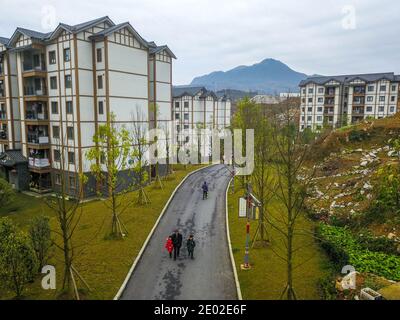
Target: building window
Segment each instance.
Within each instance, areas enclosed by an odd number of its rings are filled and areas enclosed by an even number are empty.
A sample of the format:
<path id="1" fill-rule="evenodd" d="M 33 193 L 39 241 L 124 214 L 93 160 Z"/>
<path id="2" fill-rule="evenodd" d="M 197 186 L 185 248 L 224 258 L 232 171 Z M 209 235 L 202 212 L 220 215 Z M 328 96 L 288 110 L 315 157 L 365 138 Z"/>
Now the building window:
<path id="1" fill-rule="evenodd" d="M 318 107 L 317 110 L 318 112 L 322 112 L 323 110 L 323 108 L 322 107 Z"/>
<path id="2" fill-rule="evenodd" d="M 103 78 L 100 74 L 98 77 L 97 75 L 98 89 L 103 89 Z"/>
<path id="3" fill-rule="evenodd" d="M 57 88 L 57 78 L 56 76 L 52 76 L 51 78 L 50 76 L 50 87 L 52 90 L 56 90 Z"/>
<path id="4" fill-rule="evenodd" d="M 368 90 L 369 92 L 373 92 L 374 90 L 374 86 L 370 85 L 369 87 L 368 85 Z"/>
<path id="5" fill-rule="evenodd" d="M 380 88 L 380 92 L 381 90 L 382 92 L 386 91 L 386 85 L 382 85 Z"/>
<path id="6" fill-rule="evenodd" d="M 184 104 L 184 108 L 189 108 L 189 102 L 185 101 Z"/>
<path id="7" fill-rule="evenodd" d="M 76 189 L 76 180 L 74 176 L 69 176 L 69 185 L 70 189 Z"/>
<path id="8" fill-rule="evenodd" d="M 319 97 L 318 99 L 318 103 L 323 103 L 324 99 L 325 98 Z"/>
<path id="9" fill-rule="evenodd" d="M 323 121 L 322 116 L 317 116 L 317 121 L 322 121 L 322 119 Z"/>
<path id="10" fill-rule="evenodd" d="M 74 164 L 75 162 L 75 153 L 73 152 L 68 152 L 68 163 L 70 164 Z"/>
<path id="11" fill-rule="evenodd" d="M 184 128 L 185 130 L 189 129 L 189 125 L 185 124 L 184 123 Z"/>
<path id="12" fill-rule="evenodd" d="M 373 109 L 372 106 L 367 106 L 366 109 L 367 112 L 372 112 Z"/>
<path id="13" fill-rule="evenodd" d="M 56 51 L 50 51 L 49 54 L 49 63 L 50 65 L 55 64 L 56 64 Z"/>
<path id="14" fill-rule="evenodd" d="M 52 114 L 58 114 L 58 102 L 54 101 L 52 101 L 51 104 L 51 110 Z"/>
<path id="15" fill-rule="evenodd" d="M 319 88 L 318 91 L 319 94 L 323 94 L 324 92 L 324 88 Z"/>
<path id="16" fill-rule="evenodd" d="M 60 130 L 59 126 L 52 126 L 53 136 L 53 138 L 58 139 L 60 136 Z"/>
<path id="17" fill-rule="evenodd" d="M 60 185 L 61 185 L 61 175 L 57 173 L 56 175 L 55 173 L 55 184 Z"/>
<path id="18" fill-rule="evenodd" d="M 393 113 L 395 112 L 395 107 L 393 106 L 390 107 L 390 112 Z"/>
<path id="19" fill-rule="evenodd" d="M 379 112 L 384 112 L 384 106 L 380 106 L 379 108 Z"/>
<path id="20" fill-rule="evenodd" d="M 312 117 L 310 116 L 308 116 L 307 119 L 308 122 L 311 122 L 312 121 Z"/>
<path id="21" fill-rule="evenodd" d="M 180 125 L 176 125 L 176 128 L 177 132 L 180 132 Z"/>
<path id="22" fill-rule="evenodd" d="M 71 89 L 72 87 L 72 79 L 71 75 L 66 75 L 65 78 L 65 88 L 67 89 Z"/>
<path id="23" fill-rule="evenodd" d="M 392 85 L 392 91 L 396 91 L 396 85 Z"/>
<path id="24" fill-rule="evenodd" d="M 178 109 L 179 109 L 180 105 L 179 102 L 175 102 L 175 108 Z"/>
<path id="25" fill-rule="evenodd" d="M 180 114 L 179 113 L 175 113 L 175 119 L 179 120 L 180 118 Z"/>
<path id="26" fill-rule="evenodd" d="M 314 91 L 313 88 L 309 88 L 308 92 L 309 94 L 313 94 Z"/>
<path id="27" fill-rule="evenodd" d="M 385 102 L 385 96 L 380 96 L 379 101 L 381 102 Z"/>
<path id="28" fill-rule="evenodd" d="M 74 138 L 74 127 L 69 126 L 68 128 L 67 126 L 67 137 L 69 140 L 73 140 Z"/>
<path id="29" fill-rule="evenodd" d="M 73 114 L 73 106 L 72 101 L 67 101 L 66 104 L 66 113 L 69 114 Z"/>
<path id="30" fill-rule="evenodd" d="M 101 48 L 97 48 L 96 53 L 97 61 L 98 63 L 102 62 L 102 50 Z"/>
<path id="31" fill-rule="evenodd" d="M 100 155 L 100 162 L 101 164 L 105 164 L 106 160 L 105 153 L 103 150 Z"/>
<path id="32" fill-rule="evenodd" d="M 70 52 L 70 48 L 65 48 L 63 52 L 64 54 L 64 62 L 69 62 L 71 57 Z"/>
<path id="33" fill-rule="evenodd" d="M 189 113 L 184 113 L 184 120 L 189 120 Z"/>
<path id="34" fill-rule="evenodd" d="M 59 162 L 61 158 L 61 155 L 59 150 L 55 150 L 53 151 L 53 155 L 54 161 L 55 161 Z"/>
<path id="35" fill-rule="evenodd" d="M 395 102 L 396 97 L 395 96 L 391 96 L 391 102 Z"/>
<path id="36" fill-rule="evenodd" d="M 99 101 L 98 104 L 98 111 L 100 115 L 103 115 L 104 114 L 103 101 Z"/>
<path id="37" fill-rule="evenodd" d="M 309 98 L 308 101 L 310 103 L 312 103 L 313 102 L 313 98 Z"/>
<path id="38" fill-rule="evenodd" d="M 367 99 L 368 102 L 373 102 L 373 96 L 368 96 Z"/>
<path id="39" fill-rule="evenodd" d="M 312 112 L 312 107 L 308 107 L 308 111 L 307 109 L 308 112 Z"/>

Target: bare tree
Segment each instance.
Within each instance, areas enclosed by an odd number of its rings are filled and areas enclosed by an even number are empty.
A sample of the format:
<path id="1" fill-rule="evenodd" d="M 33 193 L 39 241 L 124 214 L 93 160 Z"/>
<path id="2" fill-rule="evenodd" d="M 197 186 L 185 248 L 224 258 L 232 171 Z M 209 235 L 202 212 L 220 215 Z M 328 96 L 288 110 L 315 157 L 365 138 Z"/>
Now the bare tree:
<path id="1" fill-rule="evenodd" d="M 133 147 L 132 158 L 135 164 L 133 169 L 135 173 L 135 186 L 138 190 L 138 196 L 137 203 L 142 205 L 151 202 L 144 188 L 149 178 L 149 174 L 146 168 L 149 164 L 146 158 L 146 153 L 149 148 L 149 144 L 147 140 L 147 131 L 145 125 L 145 118 L 138 108 L 136 112 L 131 114 L 132 127 L 131 136 Z"/>
<path id="2" fill-rule="evenodd" d="M 273 139 L 276 150 L 274 158 L 274 164 L 277 177 L 276 188 L 273 190 L 275 198 L 281 202 L 280 215 L 268 215 L 268 221 L 271 226 L 281 234 L 284 242 L 285 252 L 281 254 L 274 250 L 277 255 L 286 262 L 287 270 L 287 280 L 286 285 L 281 297 L 286 296 L 289 301 L 297 298 L 293 284 L 293 271 L 295 267 L 293 262 L 295 253 L 302 248 L 294 248 L 294 237 L 296 233 L 297 223 L 299 218 L 304 211 L 304 205 L 307 195 L 307 191 L 311 185 L 312 181 L 313 172 L 305 170 L 305 158 L 310 147 L 303 143 L 301 134 L 296 121 L 297 116 L 296 112 L 297 104 L 293 104 L 288 98 L 282 105 L 282 110 L 274 116 L 273 131 Z"/>
<path id="3" fill-rule="evenodd" d="M 45 203 L 55 214 L 59 228 L 51 231 L 61 237 L 61 243 L 54 241 L 54 245 L 63 252 L 63 260 L 64 268 L 62 289 L 68 292 L 73 288 L 76 299 L 80 299 L 76 278 L 77 276 L 90 291 L 90 288 L 74 266 L 73 264 L 75 255 L 74 254 L 77 246 L 73 244 L 73 236 L 79 224 L 82 213 L 82 205 L 81 200 L 83 196 L 84 186 L 87 180 L 86 176 L 77 172 L 76 165 L 71 166 L 66 164 L 68 161 L 66 147 L 62 146 L 60 139 L 54 139 L 57 149 L 58 159 L 54 159 L 58 164 L 57 183 L 58 187 L 54 191 L 54 196 L 45 198 Z M 66 191 L 71 189 L 71 181 L 75 181 L 72 186 L 74 192 L 72 196 Z"/>

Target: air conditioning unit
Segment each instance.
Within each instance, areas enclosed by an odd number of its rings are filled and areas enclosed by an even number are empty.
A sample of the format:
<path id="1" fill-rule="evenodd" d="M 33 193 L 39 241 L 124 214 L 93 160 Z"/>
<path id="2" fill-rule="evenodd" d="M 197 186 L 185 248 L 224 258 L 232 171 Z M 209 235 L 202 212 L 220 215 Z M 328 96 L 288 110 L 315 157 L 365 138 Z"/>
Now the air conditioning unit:
<path id="1" fill-rule="evenodd" d="M 370 288 L 363 288 L 360 293 L 360 300 L 384 300 L 383 296 L 379 293 L 375 291 Z"/>

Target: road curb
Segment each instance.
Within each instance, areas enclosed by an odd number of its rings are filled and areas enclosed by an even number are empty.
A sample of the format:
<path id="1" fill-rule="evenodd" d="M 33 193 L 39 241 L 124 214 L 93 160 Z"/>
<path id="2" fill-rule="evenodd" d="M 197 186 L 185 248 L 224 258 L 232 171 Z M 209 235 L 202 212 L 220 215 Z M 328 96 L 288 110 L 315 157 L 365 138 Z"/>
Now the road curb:
<path id="1" fill-rule="evenodd" d="M 231 242 L 229 227 L 229 223 L 228 202 L 228 194 L 230 186 L 233 180 L 233 178 L 231 178 L 228 184 L 226 191 L 226 223 L 227 237 L 230 255 L 235 281 L 237 292 L 238 300 L 243 300 L 242 297 L 241 289 L 240 284 L 237 273 L 236 265 L 233 254 Z"/>
<path id="2" fill-rule="evenodd" d="M 212 164 L 200 168 L 193 171 L 187 174 L 178 185 L 174 190 L 160 214 L 152 229 L 149 234 L 141 248 L 130 269 L 123 283 L 113 300 L 119 300 L 122 294 L 125 289 L 128 282 L 135 269 L 143 254 L 150 239 L 154 233 L 159 223 L 173 198 L 180 187 L 191 175 L 214 165 L 216 164 Z"/>

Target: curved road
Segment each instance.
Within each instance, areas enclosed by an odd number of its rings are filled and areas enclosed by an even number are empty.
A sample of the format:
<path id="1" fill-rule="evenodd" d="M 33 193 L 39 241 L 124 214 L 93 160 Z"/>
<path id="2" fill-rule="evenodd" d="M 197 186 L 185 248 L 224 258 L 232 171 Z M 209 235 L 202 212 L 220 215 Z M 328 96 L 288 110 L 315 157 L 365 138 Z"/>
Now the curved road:
<path id="1" fill-rule="evenodd" d="M 212 299 L 217 300 L 237 299 L 235 281 L 229 254 L 226 232 L 225 209 L 225 192 L 230 176 L 229 172 L 224 165 L 216 165 L 199 171 L 189 176 L 177 191 L 169 206 L 151 238 L 120 299 L 127 300 L 186 300 Z M 164 246 L 166 238 L 178 227 L 182 234 L 184 241 L 181 250 L 181 255 L 176 261 L 170 259 Z M 190 233 L 194 234 L 196 245 L 193 261 L 187 257 L 186 240 Z M 203 201 L 201 185 L 206 180 L 209 184 L 209 198 Z"/>

